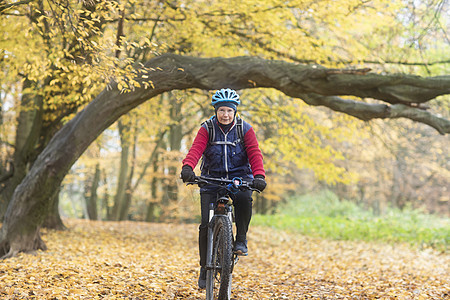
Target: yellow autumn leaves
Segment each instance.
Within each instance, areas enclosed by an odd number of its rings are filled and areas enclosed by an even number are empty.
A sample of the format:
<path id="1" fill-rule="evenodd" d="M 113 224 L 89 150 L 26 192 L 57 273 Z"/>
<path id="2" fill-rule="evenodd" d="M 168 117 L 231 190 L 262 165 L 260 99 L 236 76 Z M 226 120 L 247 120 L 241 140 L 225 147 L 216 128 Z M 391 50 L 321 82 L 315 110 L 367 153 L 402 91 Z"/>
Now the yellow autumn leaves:
<path id="1" fill-rule="evenodd" d="M 0 298 L 5 299 L 205 299 L 204 292 L 196 288 L 198 272 L 197 237 L 197 224 L 162 224 L 130 222 L 92 222 L 80 220 L 66 220 L 69 229 L 62 232 L 44 232 L 43 236 L 50 250 L 32 255 L 23 255 L 0 262 Z M 251 227 L 249 237 L 249 256 L 241 259 L 236 266 L 233 281 L 232 299 L 447 299 L 450 291 L 449 255 L 435 253 L 430 250 L 416 251 L 400 245 L 395 246 L 342 241 L 330 241 L 289 234 L 263 227 Z"/>

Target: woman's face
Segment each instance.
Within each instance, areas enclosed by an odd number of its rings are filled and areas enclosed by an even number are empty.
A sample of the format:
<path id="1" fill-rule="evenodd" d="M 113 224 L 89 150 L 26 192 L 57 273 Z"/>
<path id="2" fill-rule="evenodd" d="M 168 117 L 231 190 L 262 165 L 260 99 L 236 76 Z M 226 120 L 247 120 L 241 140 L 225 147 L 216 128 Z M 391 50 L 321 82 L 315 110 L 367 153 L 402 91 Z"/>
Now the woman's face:
<path id="1" fill-rule="evenodd" d="M 233 122 L 235 113 L 235 110 L 232 108 L 225 106 L 221 106 L 223 107 L 219 107 L 217 111 L 217 117 L 219 122 L 224 125 L 227 125 Z"/>

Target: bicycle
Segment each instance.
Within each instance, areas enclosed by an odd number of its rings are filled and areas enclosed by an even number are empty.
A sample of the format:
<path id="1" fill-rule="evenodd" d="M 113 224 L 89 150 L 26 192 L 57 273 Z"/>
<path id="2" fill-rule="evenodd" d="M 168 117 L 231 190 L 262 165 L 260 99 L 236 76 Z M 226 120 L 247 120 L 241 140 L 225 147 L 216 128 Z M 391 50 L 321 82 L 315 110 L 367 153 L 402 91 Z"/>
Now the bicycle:
<path id="1" fill-rule="evenodd" d="M 206 282 L 206 300 L 212 300 L 215 296 L 220 300 L 228 300 L 231 296 L 231 288 L 232 274 L 235 264 L 239 261 L 239 256 L 233 252 L 234 241 L 232 224 L 233 220 L 233 211 L 230 202 L 231 195 L 239 191 L 248 189 L 253 191 L 260 192 L 260 191 L 252 187 L 250 182 L 246 182 L 242 178 L 236 177 L 231 180 L 225 179 L 210 178 L 202 176 L 196 176 L 194 182 L 188 182 L 187 185 L 196 184 L 200 186 L 208 184 L 219 186 L 224 190 L 225 194 L 222 196 L 218 196 L 216 203 L 210 203 L 209 215 L 206 269 L 207 273 Z"/>

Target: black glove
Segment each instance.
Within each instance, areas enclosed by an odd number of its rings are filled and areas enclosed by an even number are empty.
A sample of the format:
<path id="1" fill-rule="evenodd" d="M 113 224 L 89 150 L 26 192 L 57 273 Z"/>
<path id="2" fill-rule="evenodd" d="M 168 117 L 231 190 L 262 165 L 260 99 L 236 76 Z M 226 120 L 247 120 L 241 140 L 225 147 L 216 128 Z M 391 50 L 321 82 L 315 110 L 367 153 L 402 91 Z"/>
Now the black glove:
<path id="1" fill-rule="evenodd" d="M 258 191 L 262 191 L 266 188 L 267 182 L 266 184 L 265 177 L 262 175 L 256 175 L 252 183 L 252 185 L 254 188 L 260 190 Z"/>
<path id="2" fill-rule="evenodd" d="M 195 176 L 196 176 L 191 166 L 187 165 L 182 166 L 181 177 L 184 183 L 185 182 L 194 182 L 195 180 Z"/>

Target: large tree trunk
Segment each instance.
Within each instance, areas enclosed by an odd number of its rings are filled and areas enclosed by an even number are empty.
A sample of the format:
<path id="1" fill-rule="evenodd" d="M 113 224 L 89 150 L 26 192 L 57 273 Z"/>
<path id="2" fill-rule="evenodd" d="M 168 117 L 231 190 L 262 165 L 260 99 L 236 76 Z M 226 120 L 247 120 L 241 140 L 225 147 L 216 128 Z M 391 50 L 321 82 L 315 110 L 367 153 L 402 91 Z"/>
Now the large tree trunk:
<path id="1" fill-rule="evenodd" d="M 138 81 L 142 83 L 146 81 L 147 88 L 135 88 L 130 92 L 119 92 L 116 84 L 112 84 L 98 95 L 91 103 L 58 131 L 38 157 L 29 173 L 15 190 L 8 207 L 0 233 L 0 253 L 8 257 L 22 251 L 30 251 L 45 247 L 39 235 L 39 228 L 43 222 L 44 211 L 50 205 L 49 200 L 58 189 L 63 179 L 73 164 L 98 135 L 124 114 L 148 99 L 167 91 L 177 89 L 199 88 L 207 90 L 228 87 L 238 89 L 261 87 L 271 87 L 279 90 L 290 96 L 302 98 L 306 102 L 312 105 L 323 105 L 359 118 L 365 120 L 376 118 L 393 118 L 404 117 L 430 125 L 442 133 L 450 133 L 450 121 L 410 105 L 424 103 L 440 95 L 450 93 L 450 76 L 428 78 L 400 75 L 361 74 L 344 70 L 330 70 L 325 68 L 292 64 L 280 61 L 271 61 L 253 57 L 219 58 L 198 58 L 179 56 L 170 54 L 154 58 L 145 65 L 146 69 L 140 71 Z M 359 97 L 370 97 L 394 104 L 373 104 L 343 99 L 332 95 L 353 95 Z"/>
<path id="2" fill-rule="evenodd" d="M 11 177 L 4 183 L 5 187 L 0 196 L 0 216 L 2 219 L 7 207 L 8 203 L 12 196 L 16 188 L 21 182 L 26 175 L 34 161 L 37 155 L 38 149 L 45 141 L 45 134 L 49 133 L 48 128 L 43 130 L 43 99 L 42 95 L 36 95 L 24 94 L 21 99 L 20 112 L 17 120 L 18 122 L 15 139 L 15 148 L 12 165 L 13 165 Z M 53 204 L 49 206 L 48 216 L 45 221 L 44 227 L 55 229 L 64 229 L 65 227 L 60 217 L 58 207 L 59 199 L 57 195 L 53 198 L 48 200 Z M 30 88 L 37 89 L 35 83 L 25 78 L 22 89 L 25 90 Z"/>
<path id="3" fill-rule="evenodd" d="M 39 139 L 42 126 L 42 110 L 43 100 L 41 96 L 24 94 L 21 99 L 20 113 L 17 119 L 18 123 L 16 131 L 15 144 L 15 149 L 13 159 L 13 166 L 14 166 L 12 175 L 5 184 L 5 188 L 0 197 L 0 216 L 2 217 L 13 194 L 16 188 L 27 174 L 29 168 L 35 158 L 34 151 L 35 153 L 36 144 Z M 23 90 L 30 88 L 34 84 L 28 80 L 24 80 L 23 86 Z"/>
<path id="4" fill-rule="evenodd" d="M 66 229 L 66 228 L 63 222 L 59 213 L 59 189 L 53 196 L 50 200 L 50 209 L 45 217 L 42 227 L 45 228 L 56 230 L 62 230 Z"/>

